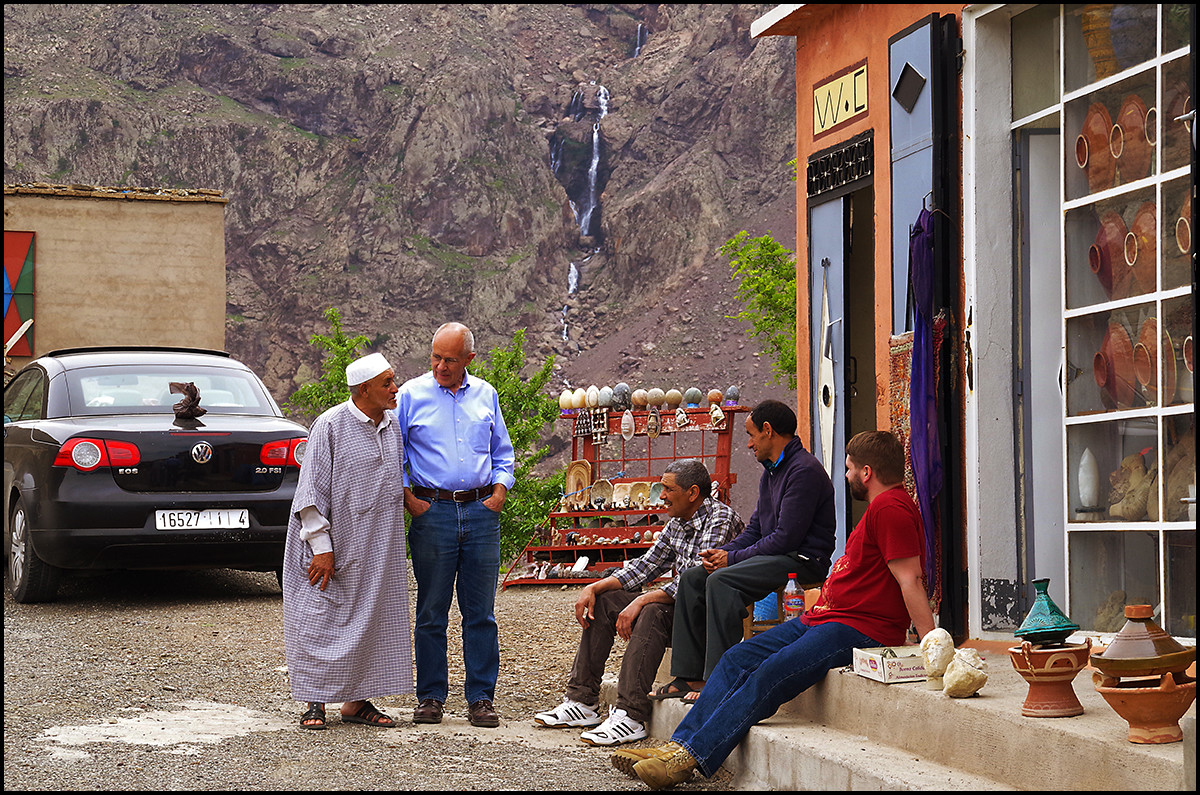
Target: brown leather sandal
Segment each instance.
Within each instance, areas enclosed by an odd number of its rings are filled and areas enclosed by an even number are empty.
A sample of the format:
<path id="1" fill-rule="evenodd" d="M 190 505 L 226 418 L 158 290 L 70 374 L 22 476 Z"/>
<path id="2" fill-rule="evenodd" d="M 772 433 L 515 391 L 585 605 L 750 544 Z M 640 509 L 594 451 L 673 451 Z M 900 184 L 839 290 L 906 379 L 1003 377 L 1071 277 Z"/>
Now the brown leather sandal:
<path id="1" fill-rule="evenodd" d="M 341 714 L 341 721 L 348 723 L 355 723 L 385 728 L 394 728 L 397 724 L 391 717 L 379 711 L 368 701 L 364 701 L 357 711 L 351 714 Z"/>

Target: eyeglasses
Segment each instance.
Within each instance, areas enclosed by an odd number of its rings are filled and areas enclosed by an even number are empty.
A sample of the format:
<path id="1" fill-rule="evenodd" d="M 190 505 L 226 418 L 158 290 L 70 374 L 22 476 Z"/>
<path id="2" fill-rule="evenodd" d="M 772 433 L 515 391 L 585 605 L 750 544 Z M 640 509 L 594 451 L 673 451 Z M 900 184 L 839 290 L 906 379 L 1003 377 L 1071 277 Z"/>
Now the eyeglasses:
<path id="1" fill-rule="evenodd" d="M 431 354 L 431 362 L 434 364 L 445 364 L 451 366 L 458 364 L 459 360 L 455 358 L 449 358 L 443 357 L 437 354 Z"/>

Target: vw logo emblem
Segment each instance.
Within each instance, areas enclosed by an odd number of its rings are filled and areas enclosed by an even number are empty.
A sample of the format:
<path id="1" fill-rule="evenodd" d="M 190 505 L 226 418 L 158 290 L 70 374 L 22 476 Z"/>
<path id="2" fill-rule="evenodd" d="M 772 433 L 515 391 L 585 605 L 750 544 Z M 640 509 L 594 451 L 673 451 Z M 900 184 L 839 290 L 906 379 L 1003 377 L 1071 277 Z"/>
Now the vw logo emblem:
<path id="1" fill-rule="evenodd" d="M 210 444 L 206 442 L 200 442 L 193 447 L 191 451 L 191 455 L 194 461 L 199 464 L 204 464 L 210 461 L 213 455 L 213 450 Z"/>

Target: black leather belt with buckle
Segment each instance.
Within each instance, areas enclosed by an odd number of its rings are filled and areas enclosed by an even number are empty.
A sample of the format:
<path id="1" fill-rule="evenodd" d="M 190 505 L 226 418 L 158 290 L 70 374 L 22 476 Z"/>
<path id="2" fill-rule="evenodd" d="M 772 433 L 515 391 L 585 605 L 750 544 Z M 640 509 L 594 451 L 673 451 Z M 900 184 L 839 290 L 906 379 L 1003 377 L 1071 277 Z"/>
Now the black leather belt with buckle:
<path id="1" fill-rule="evenodd" d="M 493 493 L 493 485 L 489 484 L 475 489 L 455 491 L 440 489 L 433 489 L 420 486 L 413 486 L 412 490 L 415 495 L 426 500 L 434 499 L 462 503 L 471 502 L 486 498 Z"/>

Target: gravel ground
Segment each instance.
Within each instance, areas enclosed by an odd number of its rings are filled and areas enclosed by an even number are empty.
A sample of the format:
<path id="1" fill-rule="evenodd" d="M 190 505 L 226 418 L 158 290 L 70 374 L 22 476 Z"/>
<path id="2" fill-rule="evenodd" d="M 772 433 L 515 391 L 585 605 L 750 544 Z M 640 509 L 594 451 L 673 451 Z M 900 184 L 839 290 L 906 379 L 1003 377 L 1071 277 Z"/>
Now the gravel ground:
<path id="1" fill-rule="evenodd" d="M 20 606 L 4 593 L 4 790 L 542 790 L 557 791 L 646 789 L 610 767 L 608 750 L 582 745 L 576 731 L 535 728 L 532 713 L 558 704 L 579 636 L 572 609 L 578 588 L 518 586 L 499 592 L 496 611 L 500 627 L 502 669 L 495 703 L 503 722 L 498 730 L 470 727 L 462 697 L 461 647 L 456 636 L 450 639 L 451 692 L 443 725 L 418 727 L 411 723 L 414 696 L 385 697 L 374 702 L 402 724 L 392 731 L 338 722 L 331 704 L 329 729 L 318 733 L 299 728 L 300 705 L 290 699 L 283 650 L 280 592 L 273 575 L 226 571 L 125 573 L 66 579 L 56 603 Z M 728 790 L 728 779 L 723 773 L 709 781 L 698 776 L 678 790 Z M 609 667 L 614 673 L 624 644 L 618 639 Z M 456 633 L 457 611 L 454 607 L 450 631 Z"/>

